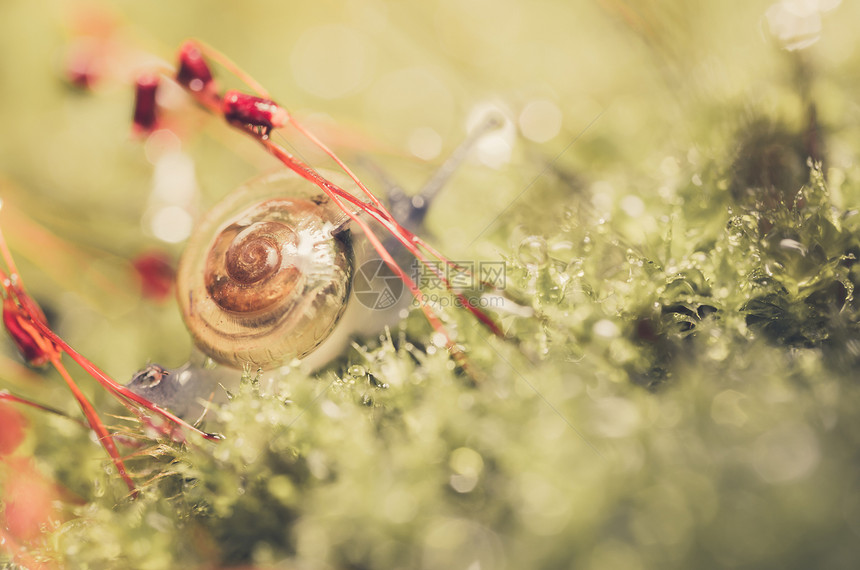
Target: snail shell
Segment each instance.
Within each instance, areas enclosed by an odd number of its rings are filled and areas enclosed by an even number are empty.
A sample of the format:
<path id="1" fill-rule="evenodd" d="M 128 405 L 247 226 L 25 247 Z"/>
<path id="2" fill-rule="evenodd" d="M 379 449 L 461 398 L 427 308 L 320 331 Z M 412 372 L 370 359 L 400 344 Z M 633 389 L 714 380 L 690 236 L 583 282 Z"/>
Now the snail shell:
<path id="1" fill-rule="evenodd" d="M 347 215 L 313 184 L 289 171 L 281 171 L 252 180 L 240 187 L 215 206 L 195 231 L 180 261 L 177 276 L 177 292 L 183 317 L 196 345 L 211 358 L 228 366 L 271 368 L 307 355 L 329 336 L 345 309 L 350 292 L 354 264 Z M 334 174 L 325 173 L 326 177 L 351 187 Z"/>

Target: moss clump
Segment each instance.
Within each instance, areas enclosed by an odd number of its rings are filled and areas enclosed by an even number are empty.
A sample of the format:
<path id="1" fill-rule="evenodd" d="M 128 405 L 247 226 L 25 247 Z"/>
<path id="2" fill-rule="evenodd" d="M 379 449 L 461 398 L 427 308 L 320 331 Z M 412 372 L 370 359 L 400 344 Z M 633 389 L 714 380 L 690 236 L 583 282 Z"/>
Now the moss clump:
<path id="1" fill-rule="evenodd" d="M 472 102 L 502 92 L 524 136 L 498 141 L 490 151 L 511 150 L 507 166 L 466 164 L 431 208 L 427 222 L 435 245 L 457 259 L 505 259 L 507 306 L 497 314 L 509 338 L 493 338 L 463 311 L 445 310 L 442 317 L 468 356 L 471 376 L 442 350 L 418 310 L 377 338 L 358 339 L 354 349 L 312 377 L 293 370 L 262 381 L 249 374 L 226 404 L 210 409 L 204 427 L 226 434 L 223 442 L 153 438 L 107 396 L 74 372 L 123 441 L 142 496 L 132 501 L 88 430 L 65 417 L 28 413 L 29 433 L 16 452 L 59 489 L 53 519 L 27 548 L 29 557 L 72 568 L 189 568 L 437 569 L 856 568 L 860 522 L 860 416 L 858 300 L 860 254 L 856 31 L 820 16 L 827 31 L 813 50 L 788 53 L 760 41 L 763 7 L 751 3 L 677 2 L 525 3 L 439 2 L 375 11 L 386 3 L 351 4 L 347 11 L 360 27 L 345 35 L 379 56 L 353 94 L 326 100 L 305 87 L 326 87 L 319 77 L 287 72 L 286 59 L 306 73 L 313 49 L 283 57 L 331 19 L 329 5 L 307 3 L 278 19 L 274 8 L 245 3 L 222 29 L 208 3 L 190 0 L 185 10 L 164 15 L 149 3 L 123 7 L 145 33 L 164 34 L 164 55 L 192 28 L 258 74 L 276 96 L 297 95 L 297 113 L 305 106 L 366 127 L 366 138 L 400 149 L 433 148 L 434 133 L 453 148 Z M 13 136 L 3 137 L 0 168 L 26 192 L 0 180 L 5 200 L 64 238 L 60 256 L 9 235 L 29 287 L 51 307 L 62 336 L 116 377 L 127 377 L 145 361 L 185 358 L 189 341 L 173 308 L 142 303 L 119 278 L 122 261 L 147 244 L 139 229 L 152 169 L 139 144 L 126 141 L 131 91 L 106 89 L 70 97 L 59 85 L 49 51 L 26 40 L 72 33 L 42 17 L 18 18 L 33 26 L 26 38 L 7 30 L 0 115 Z M 195 160 L 203 201 L 215 201 L 233 184 L 270 165 L 214 122 L 182 139 L 182 150 Z M 18 392 L 78 414 L 59 379 L 14 373 L 8 380 Z M 361 150 L 412 189 L 431 167 L 373 147 Z M 91 270 L 71 253 L 96 247 L 112 250 Z M 41 3 L 6 2 L 0 12 L 26 14 Z M 550 131 L 553 104 L 564 118 L 554 139 L 535 143 Z M 348 129 L 325 139 L 350 155 Z M 858 6 L 843 2 L 838 20 L 856 21 Z M 405 54 L 421 59 L 422 72 L 403 72 Z M 255 42 L 236 42 L 237 30 L 253 31 Z M 338 41 L 325 26 L 326 48 Z"/>

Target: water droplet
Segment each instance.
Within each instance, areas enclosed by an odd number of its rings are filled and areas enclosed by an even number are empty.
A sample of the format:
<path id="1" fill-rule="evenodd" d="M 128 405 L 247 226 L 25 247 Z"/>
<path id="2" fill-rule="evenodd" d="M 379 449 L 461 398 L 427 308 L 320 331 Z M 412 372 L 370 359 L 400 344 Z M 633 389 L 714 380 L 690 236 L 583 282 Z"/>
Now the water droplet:
<path id="1" fill-rule="evenodd" d="M 354 377 L 364 377 L 366 374 L 366 370 L 363 366 L 359 365 L 353 365 L 348 368 L 348 374 Z"/>
<path id="2" fill-rule="evenodd" d="M 448 343 L 448 337 L 444 334 L 440 332 L 435 332 L 431 337 L 432 344 L 437 347 L 442 348 L 447 347 Z"/>
<path id="3" fill-rule="evenodd" d="M 529 268 L 532 269 L 545 265 L 548 259 L 547 249 L 547 244 L 544 238 L 540 236 L 529 236 L 522 241 L 518 249 L 518 257 L 521 262 Z"/>
<path id="4" fill-rule="evenodd" d="M 795 240 L 786 238 L 780 241 L 779 245 L 782 249 L 798 251 L 800 255 L 805 256 L 807 253 L 807 248 L 801 243 Z"/>
<path id="5" fill-rule="evenodd" d="M 564 297 L 564 288 L 557 285 L 553 285 L 546 290 L 542 296 L 545 301 L 552 303 L 557 303 L 561 301 Z"/>
<path id="6" fill-rule="evenodd" d="M 788 51 L 800 50 L 812 45 L 820 39 L 822 28 L 821 12 L 833 8 L 829 6 L 822 6 L 816 1 L 802 1 L 782 0 L 771 5 L 766 12 L 765 16 L 770 34 Z"/>
<path id="7" fill-rule="evenodd" d="M 595 335 L 605 338 L 615 338 L 620 334 L 620 330 L 615 323 L 607 319 L 603 319 L 596 322 L 593 326 L 593 331 Z"/>
<path id="8" fill-rule="evenodd" d="M 591 238 L 587 236 L 583 240 L 582 248 L 582 252 L 586 254 L 590 253 L 593 249 L 593 244 Z"/>

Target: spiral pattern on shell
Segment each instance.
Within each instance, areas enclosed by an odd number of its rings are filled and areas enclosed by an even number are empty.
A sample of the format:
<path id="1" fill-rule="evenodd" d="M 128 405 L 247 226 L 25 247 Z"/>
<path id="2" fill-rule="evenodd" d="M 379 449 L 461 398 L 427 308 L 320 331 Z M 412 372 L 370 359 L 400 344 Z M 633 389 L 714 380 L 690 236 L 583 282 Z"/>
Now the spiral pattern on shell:
<path id="1" fill-rule="evenodd" d="M 292 173 L 285 171 L 257 178 L 239 188 L 213 208 L 194 233 L 181 259 L 177 276 L 177 292 L 184 320 L 197 346 L 216 361 L 230 366 L 271 368 L 307 355 L 328 337 L 346 307 L 353 273 L 353 259 L 349 233 L 345 228 L 348 217 L 314 185 Z"/>

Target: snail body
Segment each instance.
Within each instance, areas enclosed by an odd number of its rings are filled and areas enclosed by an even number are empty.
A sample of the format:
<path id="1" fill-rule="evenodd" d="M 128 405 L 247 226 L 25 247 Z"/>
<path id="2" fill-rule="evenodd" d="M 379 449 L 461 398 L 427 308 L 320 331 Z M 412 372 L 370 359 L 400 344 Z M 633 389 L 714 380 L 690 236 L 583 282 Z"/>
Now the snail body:
<path id="1" fill-rule="evenodd" d="M 247 181 L 215 206 L 198 225 L 180 259 L 175 285 L 182 317 L 195 345 L 188 363 L 172 370 L 151 364 L 134 375 L 127 386 L 137 394 L 190 420 L 201 417 L 211 403 L 221 403 L 241 377 L 236 369 L 269 370 L 301 360 L 302 369 L 313 370 L 325 364 L 342 351 L 353 334 L 378 327 L 388 313 L 369 309 L 360 303 L 350 303 L 356 256 L 361 260 L 368 254 L 364 240 L 354 240 L 348 228 L 350 218 L 314 185 L 290 171 L 280 171 Z M 343 188 L 351 188 L 350 182 L 333 172 L 325 175 Z M 272 373 L 259 378 L 266 385 L 273 381 Z"/>
<path id="2" fill-rule="evenodd" d="M 180 261 L 177 276 L 177 294 L 184 321 L 197 347 L 215 361 L 236 368 L 250 367 L 268 369 L 307 356 L 330 335 L 345 309 L 350 293 L 354 261 L 347 215 L 313 184 L 289 171 L 280 171 L 259 177 L 241 186 L 213 208 L 195 231 Z"/>

